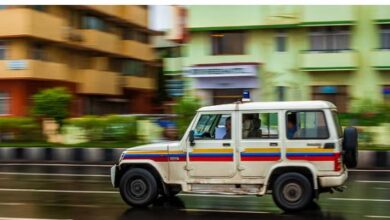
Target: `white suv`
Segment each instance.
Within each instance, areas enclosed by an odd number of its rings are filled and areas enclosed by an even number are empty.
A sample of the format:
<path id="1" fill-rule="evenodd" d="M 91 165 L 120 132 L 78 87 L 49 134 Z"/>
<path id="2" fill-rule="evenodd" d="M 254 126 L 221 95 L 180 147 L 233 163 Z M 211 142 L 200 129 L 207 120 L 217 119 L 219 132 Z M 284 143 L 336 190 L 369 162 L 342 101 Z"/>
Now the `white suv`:
<path id="1" fill-rule="evenodd" d="M 253 102 L 219 105 L 200 108 L 188 128 L 181 141 L 146 145 L 128 149 L 122 153 L 119 163 L 111 168 L 111 177 L 113 186 L 118 187 L 123 200 L 132 206 L 146 206 L 153 202 L 159 195 L 172 196 L 180 192 L 226 194 L 255 195 L 259 196 L 271 193 L 276 204 L 285 211 L 295 211 L 304 209 L 323 192 L 329 192 L 333 189 L 339 190 L 348 177 L 346 168 L 357 166 L 357 130 L 351 127 L 345 128 L 343 133 L 338 121 L 336 107 L 331 103 L 323 101 L 300 101 L 298 102 Z"/>

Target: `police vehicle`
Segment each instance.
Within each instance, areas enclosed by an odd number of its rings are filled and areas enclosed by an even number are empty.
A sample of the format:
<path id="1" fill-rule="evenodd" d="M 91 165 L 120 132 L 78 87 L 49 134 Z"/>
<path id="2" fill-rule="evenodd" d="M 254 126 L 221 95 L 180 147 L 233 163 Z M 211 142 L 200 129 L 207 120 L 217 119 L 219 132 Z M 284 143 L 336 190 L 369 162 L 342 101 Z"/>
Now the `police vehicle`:
<path id="1" fill-rule="evenodd" d="M 337 117 L 337 109 L 332 103 L 324 101 L 252 102 L 244 102 L 204 107 L 200 108 L 181 140 L 174 142 L 152 144 L 129 148 L 122 153 L 118 163 L 111 168 L 111 180 L 114 187 L 118 187 L 123 200 L 131 206 L 148 206 L 159 196 L 173 196 L 179 193 L 198 193 L 248 195 L 260 196 L 271 193 L 276 205 L 286 211 L 298 211 L 306 208 L 324 192 L 341 191 L 348 177 L 347 169 L 357 166 L 357 128 L 349 127 L 342 130 Z"/>

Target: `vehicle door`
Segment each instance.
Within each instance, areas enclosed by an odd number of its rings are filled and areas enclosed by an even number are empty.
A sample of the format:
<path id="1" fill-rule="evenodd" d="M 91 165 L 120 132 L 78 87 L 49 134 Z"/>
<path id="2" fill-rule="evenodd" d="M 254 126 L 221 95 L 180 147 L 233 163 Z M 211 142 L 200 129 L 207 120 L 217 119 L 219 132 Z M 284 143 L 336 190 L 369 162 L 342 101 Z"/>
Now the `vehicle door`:
<path id="1" fill-rule="evenodd" d="M 197 115 L 199 116 L 191 129 L 194 131 L 194 142 L 193 146 L 187 145 L 187 168 L 190 178 L 215 177 L 219 177 L 223 178 L 232 177 L 236 172 L 234 149 L 235 149 L 234 139 L 235 119 L 235 115 L 231 112 L 203 112 Z"/>
<path id="2" fill-rule="evenodd" d="M 239 130 L 241 131 L 239 135 L 239 169 L 243 177 L 262 177 L 266 175 L 267 170 L 281 159 L 281 152 L 282 142 L 280 138 L 280 120 L 281 114 L 277 110 L 271 111 L 262 110 L 260 111 L 246 111 L 240 112 L 240 123 Z"/>
<path id="3" fill-rule="evenodd" d="M 333 119 L 330 111 L 321 110 L 321 109 L 319 110 L 302 110 L 286 111 L 285 113 L 286 121 L 285 119 L 286 135 L 285 143 L 286 151 L 286 159 L 289 160 L 310 162 L 315 165 L 318 170 L 334 170 L 335 162 L 339 157 L 335 151 L 335 147 L 338 143 L 338 139 L 332 138 L 329 127 Z"/>

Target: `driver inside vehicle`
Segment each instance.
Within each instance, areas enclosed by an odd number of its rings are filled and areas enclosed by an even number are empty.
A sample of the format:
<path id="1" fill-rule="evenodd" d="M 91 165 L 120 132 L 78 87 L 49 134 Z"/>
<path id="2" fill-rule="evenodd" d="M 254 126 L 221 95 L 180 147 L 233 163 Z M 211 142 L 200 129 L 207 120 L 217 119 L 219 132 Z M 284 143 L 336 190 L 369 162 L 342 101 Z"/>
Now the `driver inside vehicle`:
<path id="1" fill-rule="evenodd" d="M 223 138 L 224 139 L 231 139 L 231 117 L 227 117 L 229 118 L 226 118 L 225 125 L 226 132 Z"/>

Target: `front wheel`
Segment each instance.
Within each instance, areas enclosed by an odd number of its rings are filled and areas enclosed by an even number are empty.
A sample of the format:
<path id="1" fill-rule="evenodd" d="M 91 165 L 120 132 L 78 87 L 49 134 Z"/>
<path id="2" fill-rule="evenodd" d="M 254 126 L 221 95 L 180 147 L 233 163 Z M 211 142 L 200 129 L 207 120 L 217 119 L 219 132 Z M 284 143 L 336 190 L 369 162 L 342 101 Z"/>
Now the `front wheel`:
<path id="1" fill-rule="evenodd" d="M 158 186 L 155 177 L 148 171 L 144 169 L 139 168 L 135 168 L 127 171 L 122 177 L 120 181 L 119 188 L 122 199 L 128 204 L 132 206 L 139 207 L 146 207 L 154 201 L 158 195 Z"/>
<path id="2" fill-rule="evenodd" d="M 306 208 L 313 200 L 313 190 L 312 185 L 308 179 L 303 175 L 299 173 L 286 173 L 279 176 L 274 183 L 272 195 L 273 195 L 273 199 L 277 206 L 283 210 L 289 212 L 299 211 Z"/>

